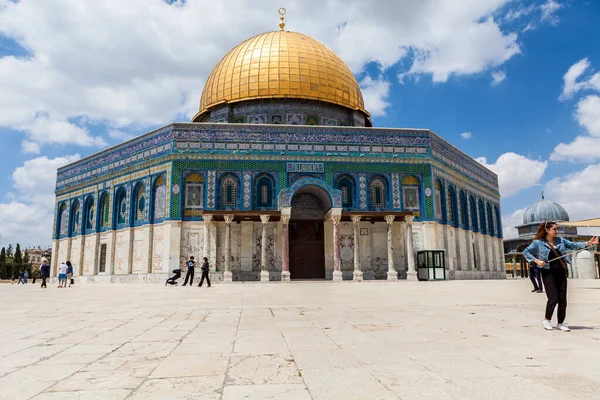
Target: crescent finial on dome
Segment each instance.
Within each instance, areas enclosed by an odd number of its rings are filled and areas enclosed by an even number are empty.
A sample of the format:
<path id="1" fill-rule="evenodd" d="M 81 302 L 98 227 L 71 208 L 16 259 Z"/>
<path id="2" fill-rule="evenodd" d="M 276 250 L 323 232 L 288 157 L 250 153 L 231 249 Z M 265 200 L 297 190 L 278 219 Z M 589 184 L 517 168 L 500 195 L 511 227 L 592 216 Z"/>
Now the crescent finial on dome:
<path id="1" fill-rule="evenodd" d="M 280 21 L 281 21 L 279 25 L 280 28 L 283 32 L 285 25 L 284 20 L 284 16 L 286 13 L 286 9 L 282 7 L 280 8 L 279 8 L 278 12 L 280 16 Z"/>
<path id="2" fill-rule="evenodd" d="M 545 199 L 544 192 L 542 189 L 541 194 L 542 200 L 544 200 Z"/>

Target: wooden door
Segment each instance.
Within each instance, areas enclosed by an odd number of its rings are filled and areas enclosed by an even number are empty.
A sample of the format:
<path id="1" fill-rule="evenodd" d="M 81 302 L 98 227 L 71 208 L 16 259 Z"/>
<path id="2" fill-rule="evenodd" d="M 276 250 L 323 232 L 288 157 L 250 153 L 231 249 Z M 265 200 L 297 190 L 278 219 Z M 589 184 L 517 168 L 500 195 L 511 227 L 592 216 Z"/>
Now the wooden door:
<path id="1" fill-rule="evenodd" d="M 290 271 L 291 279 L 325 279 L 325 267 L 324 244 L 323 221 L 315 220 L 293 220 L 290 221 L 289 240 L 290 262 Z"/>

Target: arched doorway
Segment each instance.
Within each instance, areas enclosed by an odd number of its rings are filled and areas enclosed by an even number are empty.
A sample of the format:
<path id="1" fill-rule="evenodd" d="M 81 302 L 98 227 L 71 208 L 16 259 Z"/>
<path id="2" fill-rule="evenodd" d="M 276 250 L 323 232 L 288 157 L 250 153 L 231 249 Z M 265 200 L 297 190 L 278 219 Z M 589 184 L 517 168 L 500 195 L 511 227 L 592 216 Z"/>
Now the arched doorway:
<path id="1" fill-rule="evenodd" d="M 331 208 L 331 202 L 328 195 L 320 188 L 313 186 L 305 186 L 297 191 L 292 199 L 292 204 L 289 232 L 290 271 L 291 279 L 325 279 L 324 228 L 323 220 L 325 212 Z"/>

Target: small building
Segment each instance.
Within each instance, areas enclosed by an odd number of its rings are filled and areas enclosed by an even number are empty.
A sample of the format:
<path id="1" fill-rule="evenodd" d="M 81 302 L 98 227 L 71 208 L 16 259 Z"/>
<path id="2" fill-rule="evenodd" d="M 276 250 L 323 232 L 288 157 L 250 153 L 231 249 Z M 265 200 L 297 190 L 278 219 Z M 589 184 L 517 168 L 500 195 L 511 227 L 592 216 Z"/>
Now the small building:
<path id="1" fill-rule="evenodd" d="M 516 226 L 519 236 L 515 238 L 504 240 L 504 249 L 506 269 L 510 275 L 515 276 L 528 277 L 528 263 L 523 254 L 524 249 L 531 244 L 540 224 L 547 221 L 553 221 L 558 223 L 559 231 L 560 236 L 572 241 L 585 241 L 589 240 L 590 236 L 580 236 L 576 227 L 569 226 L 562 223 L 570 221 L 568 213 L 560 204 L 545 199 L 543 191 L 541 200 L 529 206 L 526 210 L 523 216 L 523 224 Z"/>

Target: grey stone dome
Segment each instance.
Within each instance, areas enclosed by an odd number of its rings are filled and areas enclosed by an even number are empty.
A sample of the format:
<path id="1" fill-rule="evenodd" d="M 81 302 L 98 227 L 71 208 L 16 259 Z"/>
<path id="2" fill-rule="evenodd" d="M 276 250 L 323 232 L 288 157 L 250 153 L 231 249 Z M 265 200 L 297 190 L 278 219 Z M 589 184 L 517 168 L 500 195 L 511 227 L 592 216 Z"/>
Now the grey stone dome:
<path id="1" fill-rule="evenodd" d="M 565 209 L 559 204 L 545 199 L 542 191 L 542 200 L 538 201 L 527 208 L 523 216 L 523 225 L 525 225 L 547 221 L 569 221 L 569 216 Z"/>

